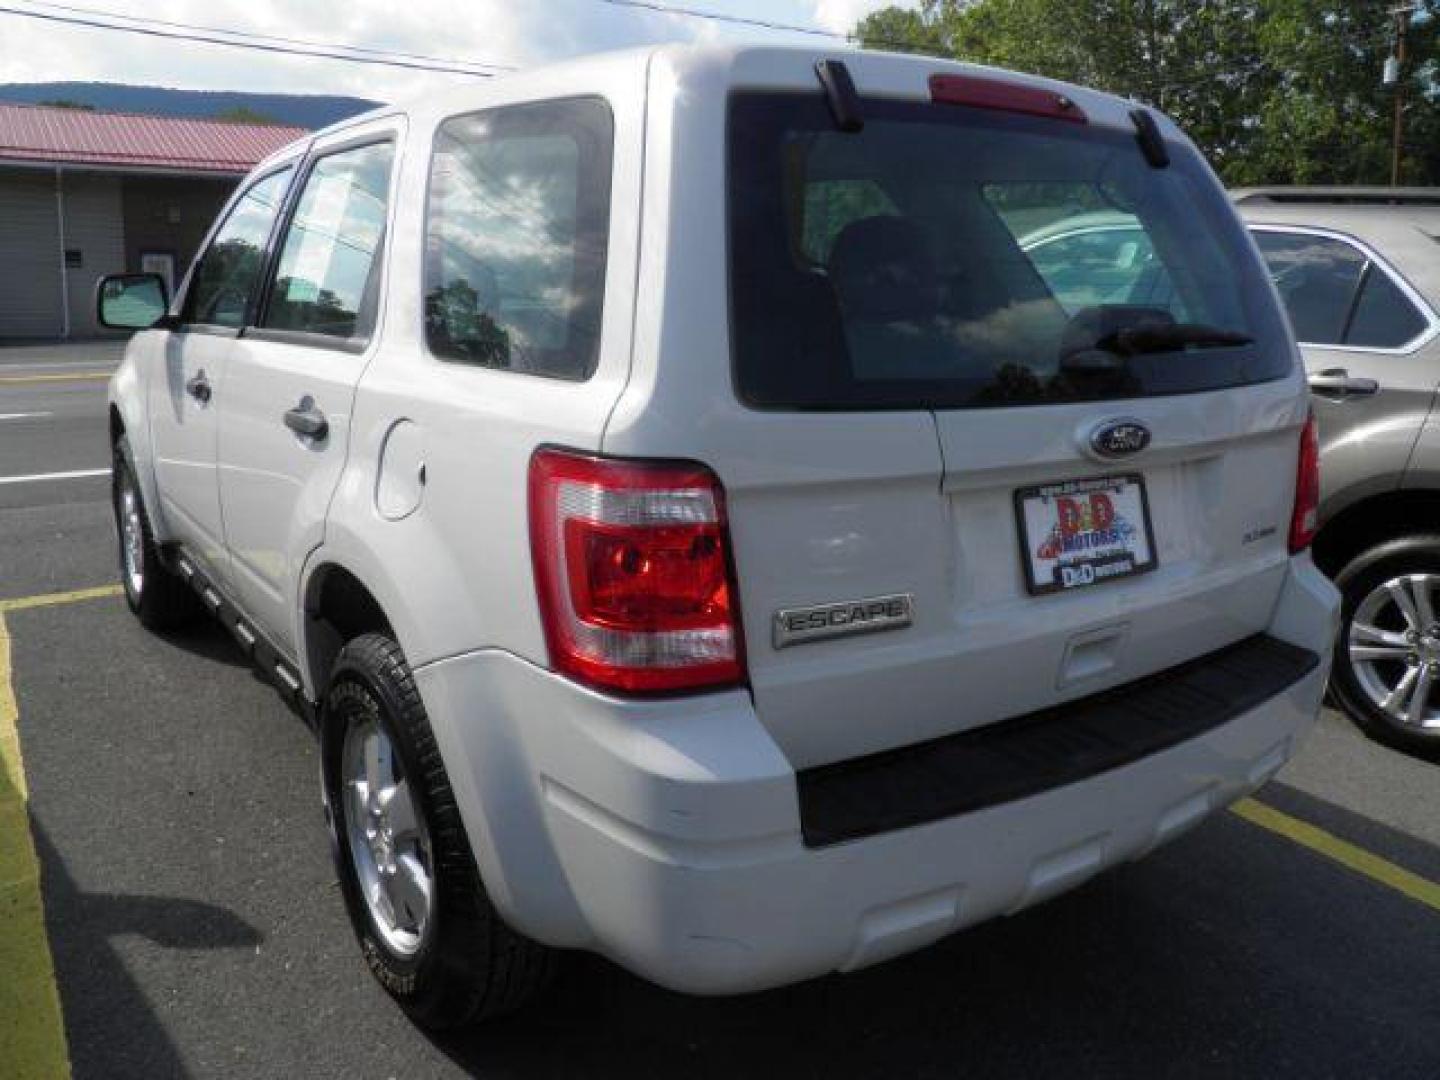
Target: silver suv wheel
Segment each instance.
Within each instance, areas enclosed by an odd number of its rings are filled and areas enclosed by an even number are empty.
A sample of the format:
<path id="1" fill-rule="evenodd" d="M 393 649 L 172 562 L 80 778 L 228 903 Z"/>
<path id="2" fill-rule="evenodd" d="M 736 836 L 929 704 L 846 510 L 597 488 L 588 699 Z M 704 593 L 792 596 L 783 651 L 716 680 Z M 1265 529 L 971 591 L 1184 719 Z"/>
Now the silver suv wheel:
<path id="1" fill-rule="evenodd" d="M 375 718 L 356 716 L 346 731 L 341 760 L 348 848 L 370 918 L 386 945 L 398 956 L 408 958 L 420 952 L 432 923 L 434 880 L 431 841 L 389 737 Z"/>
<path id="2" fill-rule="evenodd" d="M 1357 606 L 1349 628 L 1347 651 L 1358 684 L 1376 708 L 1405 726 L 1417 729 L 1440 729 L 1440 708 L 1435 707 L 1435 690 L 1440 683 L 1440 626 L 1432 600 L 1440 583 L 1440 574 L 1416 573 L 1389 578 L 1366 594 Z"/>
<path id="3" fill-rule="evenodd" d="M 140 501 L 133 478 L 128 469 L 121 472 L 118 478 L 119 484 L 117 516 L 121 539 L 122 569 L 130 594 L 138 598 L 144 590 L 144 532 L 141 518 Z"/>

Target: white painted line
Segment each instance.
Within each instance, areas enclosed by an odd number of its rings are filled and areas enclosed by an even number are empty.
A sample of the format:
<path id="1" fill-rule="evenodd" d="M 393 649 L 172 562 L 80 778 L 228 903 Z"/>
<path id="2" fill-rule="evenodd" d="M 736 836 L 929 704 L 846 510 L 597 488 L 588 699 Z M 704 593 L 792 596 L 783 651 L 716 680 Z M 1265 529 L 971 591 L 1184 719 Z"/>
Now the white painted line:
<path id="1" fill-rule="evenodd" d="M 0 485 L 53 481 L 108 476 L 112 473 L 110 468 L 105 468 L 51 473 L 16 476 L 0 476 Z"/>
<path id="2" fill-rule="evenodd" d="M 50 411 L 34 412 L 0 413 L 0 421 L 12 420 L 30 418 L 41 418 L 54 416 L 54 413 Z"/>
<path id="3" fill-rule="evenodd" d="M 88 370 L 95 370 L 103 367 L 112 361 L 101 359 L 58 362 L 36 362 L 18 361 L 11 363 L 0 362 L 0 371 L 12 370 L 65 370 L 69 369 Z"/>

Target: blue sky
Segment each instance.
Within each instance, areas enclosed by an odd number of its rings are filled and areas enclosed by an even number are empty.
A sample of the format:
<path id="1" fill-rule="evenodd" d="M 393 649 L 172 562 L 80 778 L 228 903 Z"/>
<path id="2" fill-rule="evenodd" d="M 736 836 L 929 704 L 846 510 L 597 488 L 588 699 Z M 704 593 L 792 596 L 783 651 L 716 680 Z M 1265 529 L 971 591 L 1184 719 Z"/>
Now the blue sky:
<path id="1" fill-rule="evenodd" d="M 162 0 L 148 4 L 118 0 L 65 0 L 69 13 L 37 0 L 13 0 L 13 6 L 53 14 L 75 14 L 75 8 L 319 41 L 528 66 L 577 54 L 668 40 L 753 40 L 815 43 L 816 38 L 620 6 L 600 0 L 356 0 Z M 0 82 L 91 80 L 209 89 L 345 93 L 393 101 L 452 81 L 457 77 L 139 37 L 0 14 Z M 845 32 L 867 12 L 886 6 L 887 0 L 653 0 L 657 3 Z M 913 7 L 919 0 L 891 0 Z"/>

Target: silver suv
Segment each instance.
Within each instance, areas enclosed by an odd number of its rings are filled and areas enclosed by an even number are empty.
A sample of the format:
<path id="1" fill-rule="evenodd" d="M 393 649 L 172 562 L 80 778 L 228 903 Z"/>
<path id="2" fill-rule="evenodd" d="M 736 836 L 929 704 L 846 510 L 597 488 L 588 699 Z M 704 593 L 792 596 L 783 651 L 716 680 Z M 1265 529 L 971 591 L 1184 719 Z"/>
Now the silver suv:
<path id="1" fill-rule="evenodd" d="M 1275 188 L 1238 191 L 1232 195 L 1270 268 L 1304 355 L 1322 445 L 1322 498 L 1314 558 L 1343 590 L 1343 616 L 1332 678 L 1333 696 L 1364 729 L 1392 744 L 1440 748 L 1440 424 L 1433 414 L 1440 364 L 1440 189 Z"/>
<path id="2" fill-rule="evenodd" d="M 1308 554 L 1319 493 L 1318 450 L 1297 349 L 1255 249 L 1203 157 L 1169 121 L 1113 97 L 1028 77 L 919 58 L 787 49 L 666 48 L 604 56 L 488 82 L 349 121 L 277 153 L 237 191 L 173 303 L 155 276 L 108 279 L 99 292 L 105 321 L 139 327 L 110 389 L 116 508 L 125 593 L 147 627 L 174 626 L 197 595 L 316 724 L 342 892 L 364 955 L 381 983 L 422 1023 L 448 1025 L 514 1008 L 542 986 L 556 949 L 593 949 L 666 986 L 702 993 L 747 991 L 880 962 L 983 919 L 1035 904 L 1175 837 L 1281 769 L 1319 711 L 1339 600 Z M 1109 206 L 1131 213 L 1165 289 L 1130 304 L 1026 254 L 1022 237 Z"/>

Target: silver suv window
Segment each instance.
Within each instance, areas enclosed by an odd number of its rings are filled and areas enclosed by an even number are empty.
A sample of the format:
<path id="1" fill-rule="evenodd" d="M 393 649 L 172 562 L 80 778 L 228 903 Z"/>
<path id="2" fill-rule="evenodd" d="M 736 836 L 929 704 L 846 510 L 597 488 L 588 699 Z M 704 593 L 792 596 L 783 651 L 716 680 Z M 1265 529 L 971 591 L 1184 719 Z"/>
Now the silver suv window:
<path id="1" fill-rule="evenodd" d="M 1430 321 L 1398 285 L 1389 271 L 1352 243 L 1337 237 L 1267 228 L 1255 231 L 1255 238 L 1288 311 L 1298 340 L 1303 344 L 1345 347 L 1401 349 L 1416 341 L 1427 329 Z"/>
<path id="2" fill-rule="evenodd" d="M 260 324 L 265 328 L 363 342 L 373 327 L 380 271 L 379 251 L 385 228 L 394 145 L 386 141 L 341 150 L 316 160 L 304 182 L 282 244 L 276 274 Z"/>
<path id="3" fill-rule="evenodd" d="M 287 166 L 259 179 L 240 197 L 218 229 L 195 271 L 182 312 L 183 323 L 238 329 L 245 325 L 251 301 L 264 266 L 265 247 L 294 169 Z"/>
<path id="4" fill-rule="evenodd" d="M 425 326 L 429 348 L 442 359 L 580 381 L 593 373 L 598 356 L 608 234 L 613 123 L 609 107 L 597 98 L 582 98 L 506 107 L 450 119 L 438 129 L 432 165 L 426 233 Z"/>
<path id="5" fill-rule="evenodd" d="M 1131 132 L 930 103 L 864 99 L 862 131 L 838 131 L 822 94 L 734 93 L 729 108 L 729 239 L 732 354 L 739 397 L 754 407 L 793 409 L 955 408 L 1128 398 L 1219 389 L 1283 377 L 1294 364 L 1279 311 L 1264 287 L 1264 272 L 1213 177 L 1195 152 L 1177 144 L 1169 168 L 1150 167 Z"/>

